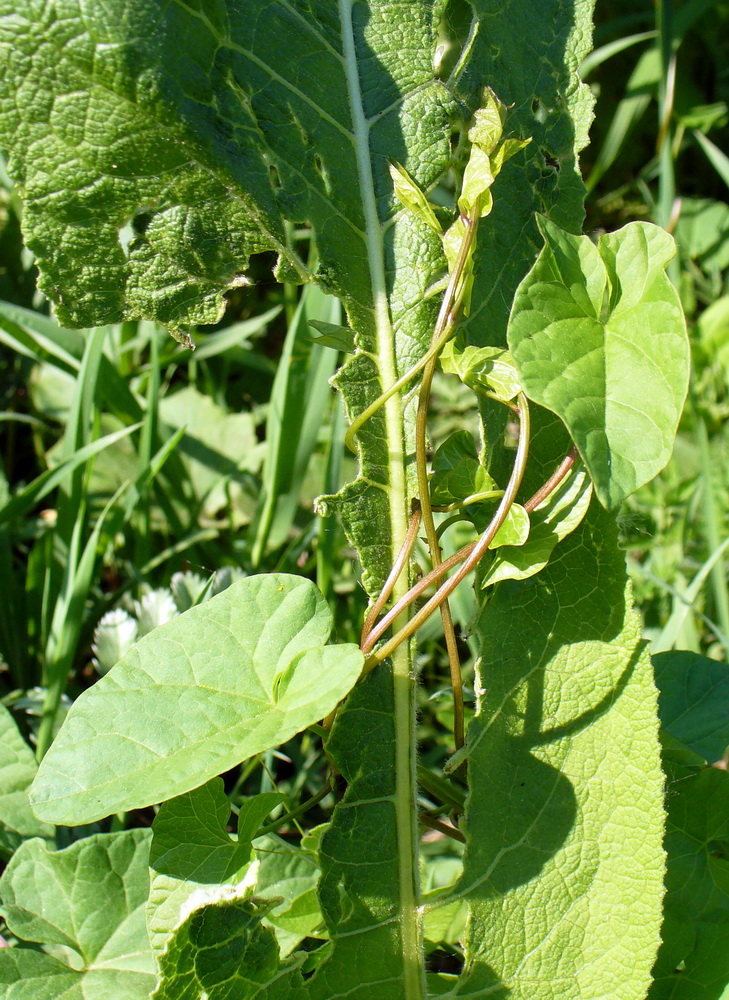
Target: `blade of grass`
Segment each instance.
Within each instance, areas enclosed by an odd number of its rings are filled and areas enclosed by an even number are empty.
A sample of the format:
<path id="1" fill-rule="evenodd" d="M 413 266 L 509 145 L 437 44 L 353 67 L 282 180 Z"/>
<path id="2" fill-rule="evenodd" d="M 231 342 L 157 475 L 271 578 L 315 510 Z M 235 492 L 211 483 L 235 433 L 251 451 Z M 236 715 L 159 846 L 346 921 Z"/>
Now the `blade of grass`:
<path id="1" fill-rule="evenodd" d="M 344 453 L 344 440 L 346 429 L 346 422 L 341 397 L 335 396 L 332 401 L 331 412 L 331 422 L 322 493 L 324 495 L 332 495 L 340 489 L 342 481 L 342 468 Z M 329 599 L 336 556 L 337 524 L 336 518 L 333 514 L 319 515 L 317 549 L 317 587 Z"/>
<path id="2" fill-rule="evenodd" d="M 279 305 L 259 315 L 244 321 L 236 323 L 218 332 L 207 334 L 201 344 L 197 346 L 194 355 L 196 362 L 217 356 L 233 347 L 247 347 L 250 339 L 263 333 L 268 325 L 280 314 L 283 308 Z"/>
<path id="3" fill-rule="evenodd" d="M 145 415 L 140 435 L 138 459 L 140 469 L 143 475 L 150 466 L 154 446 L 158 438 L 159 398 L 160 381 L 159 358 L 159 343 L 156 330 L 152 327 L 149 338 L 150 358 L 150 369 L 148 375 Z M 148 559 L 151 551 L 150 497 L 146 491 L 137 491 L 136 496 L 136 505 L 139 515 L 133 534 L 134 548 L 134 565 L 144 564 Z"/>
<path id="4" fill-rule="evenodd" d="M 55 722 L 62 696 L 66 686 L 68 673 L 74 660 L 84 617 L 84 611 L 93 576 L 101 532 L 106 516 L 129 486 L 125 483 L 108 502 L 99 516 L 85 545 L 81 552 L 81 539 L 84 522 L 79 518 L 75 524 L 62 587 L 55 605 L 45 656 L 46 692 L 38 737 L 37 756 L 40 761 L 52 743 Z"/>
<path id="5" fill-rule="evenodd" d="M 81 448 L 62 463 L 47 470 L 13 496 L 0 510 L 0 528 L 25 516 L 41 500 L 54 490 L 78 468 L 86 463 L 97 454 L 140 429 L 141 424 L 133 424 L 105 436 Z"/>
<path id="6" fill-rule="evenodd" d="M 712 460 L 709 444 L 708 432 L 703 418 L 697 417 L 697 434 L 701 464 L 701 485 L 708 552 L 722 551 L 723 519 L 716 498 Z M 729 590 L 727 586 L 726 567 L 722 558 L 718 555 L 710 570 L 711 585 L 717 620 L 725 636 L 729 636 Z M 729 656 L 729 647 L 725 647 L 725 655 Z"/>
<path id="7" fill-rule="evenodd" d="M 725 632 L 709 618 L 697 609 L 694 605 L 708 576 L 729 546 L 728 538 L 708 557 L 683 593 L 640 566 L 640 571 L 674 596 L 675 600 L 671 615 L 661 632 L 651 645 L 651 652 L 656 653 L 673 649 L 687 616 L 692 613 L 700 617 L 729 653 L 729 634 Z"/>
<path id="8" fill-rule="evenodd" d="M 323 416 L 327 411 L 331 390 L 329 380 L 335 370 L 336 352 L 312 343 L 309 337 L 309 320 L 337 323 L 341 321 L 339 301 L 324 294 L 317 286 L 309 285 L 305 289 L 288 330 L 272 393 L 266 429 L 267 454 L 264 467 L 262 495 L 253 529 L 252 561 L 255 568 L 259 566 L 268 545 L 278 546 L 285 540 L 294 518 L 304 476 L 314 449 Z"/>
<path id="9" fill-rule="evenodd" d="M 626 85 L 625 96 L 619 104 L 589 176 L 585 182 L 588 193 L 592 191 L 617 158 L 634 127 L 646 112 L 659 80 L 659 64 L 657 51 L 655 47 L 642 54 Z"/>
<path id="10" fill-rule="evenodd" d="M 658 178 L 657 223 L 668 231 L 672 229 L 676 189 L 671 121 L 675 94 L 676 62 L 677 58 L 674 41 L 673 8 L 672 0 L 657 0 L 656 9 L 657 48 L 660 64 L 660 77 L 658 91 L 658 134 L 656 148 L 659 169 Z M 680 268 L 678 258 L 674 257 L 667 266 L 667 275 L 676 286 L 680 277 Z"/>
<path id="11" fill-rule="evenodd" d="M 14 685 L 22 689 L 26 689 L 32 686 L 27 637 L 27 609 L 23 584 L 24 574 L 18 574 L 15 562 L 15 556 L 9 532 L 0 529 L 0 578 L 4 581 L 2 601 L 0 601 L 0 653 L 6 662 Z M 9 489 L 7 479 L 0 464 L 0 498 L 7 500 Z"/>
<path id="12" fill-rule="evenodd" d="M 616 39 L 592 51 L 583 61 L 580 67 L 581 78 L 585 80 L 590 73 L 614 56 L 639 43 L 657 37 L 654 29 Z"/>
<path id="13" fill-rule="evenodd" d="M 22 355 L 40 363 L 46 362 L 69 374 L 76 376 L 80 368 L 85 341 L 83 332 L 66 330 L 60 327 L 50 318 L 7 302 L 0 300 L 0 342 Z M 109 359 L 102 356 L 97 387 L 97 405 L 114 413 L 122 420 L 135 422 L 141 419 L 143 414 L 141 405 Z"/>
<path id="14" fill-rule="evenodd" d="M 697 142 L 704 152 L 707 158 L 725 184 L 729 187 L 729 157 L 710 140 L 698 130 L 694 130 L 693 134 Z"/>

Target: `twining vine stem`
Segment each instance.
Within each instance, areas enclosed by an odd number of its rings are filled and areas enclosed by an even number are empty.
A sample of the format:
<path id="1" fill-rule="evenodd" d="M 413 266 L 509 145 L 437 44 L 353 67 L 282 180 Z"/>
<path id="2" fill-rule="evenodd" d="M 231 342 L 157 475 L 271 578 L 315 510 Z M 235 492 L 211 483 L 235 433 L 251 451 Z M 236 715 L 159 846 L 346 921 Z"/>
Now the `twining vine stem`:
<path id="1" fill-rule="evenodd" d="M 437 355 L 433 354 L 426 363 L 419 392 L 415 434 L 415 451 L 418 488 L 422 518 L 432 565 L 435 569 L 442 563 L 439 539 L 434 521 L 429 491 L 427 460 L 427 421 L 432 383 L 437 363 Z M 448 339 L 454 333 L 463 294 L 463 274 L 473 250 L 473 244 L 481 209 L 481 199 L 478 198 L 470 214 L 461 216 L 464 232 L 459 251 L 438 315 L 432 338 L 431 347 Z M 448 657 L 454 705 L 454 741 L 457 750 L 464 745 L 464 710 L 461 667 L 453 621 L 446 595 L 439 605 Z"/>
<path id="2" fill-rule="evenodd" d="M 391 610 L 377 627 L 377 636 L 367 643 L 367 649 L 371 649 L 377 639 L 403 610 L 419 598 L 429 587 L 471 556 L 481 540 L 477 540 L 463 547 L 418 581 Z M 568 474 L 577 458 L 577 449 L 573 446 L 552 475 L 545 483 L 524 505 L 526 512 L 531 513 L 555 490 Z M 490 532 L 494 521 L 486 531 Z M 386 602 L 388 594 L 382 602 Z M 437 593 L 434 599 L 439 598 Z M 370 628 L 368 637 L 372 632 Z"/>
<path id="3" fill-rule="evenodd" d="M 487 550 L 505 519 L 516 498 L 525 471 L 528 454 L 530 430 L 530 420 L 528 402 L 523 392 L 518 397 L 520 424 L 517 451 L 510 479 L 500 503 L 487 529 L 472 547 L 460 568 L 439 590 L 406 624 L 398 633 L 367 658 L 364 668 L 366 673 L 392 653 L 402 642 L 411 637 L 414 633 L 447 598 L 475 566 Z M 379 638 L 403 609 L 396 605 L 369 634 L 362 648 L 363 652 L 370 653 Z M 417 588 L 412 588 L 397 604 L 411 603 L 418 596 L 412 592 Z M 432 570 L 436 574 L 449 564 L 453 564 L 453 556 Z"/>

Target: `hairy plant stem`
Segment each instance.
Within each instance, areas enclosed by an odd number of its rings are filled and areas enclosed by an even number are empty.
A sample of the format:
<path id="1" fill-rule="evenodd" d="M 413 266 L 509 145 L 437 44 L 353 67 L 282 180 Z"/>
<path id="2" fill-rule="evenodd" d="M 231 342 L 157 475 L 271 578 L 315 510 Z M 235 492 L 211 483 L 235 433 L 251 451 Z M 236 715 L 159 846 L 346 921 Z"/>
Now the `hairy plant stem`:
<path id="1" fill-rule="evenodd" d="M 474 544 L 470 553 L 454 576 L 448 579 L 434 596 L 387 642 L 365 661 L 364 672 L 371 670 L 414 633 L 453 591 L 475 566 L 486 551 L 505 519 L 516 498 L 525 471 L 529 445 L 530 425 L 528 402 L 524 393 L 520 393 L 518 398 L 520 417 L 519 441 L 512 473 L 503 497 L 491 522 L 485 532 Z M 363 650 L 368 653 L 377 640 L 402 611 L 396 605 L 370 634 Z M 440 569 L 447 563 L 442 563 L 436 570 Z"/>
<path id="2" fill-rule="evenodd" d="M 399 878 L 399 920 L 403 957 L 402 1000 L 423 1000 L 426 992 L 422 956 L 423 948 L 421 922 L 418 915 L 419 897 L 418 844 L 415 724 L 415 682 L 410 644 L 404 644 L 392 653 L 392 675 L 395 709 L 395 808 Z M 370 123 L 365 115 L 353 16 L 354 0 L 337 0 L 342 34 L 342 48 L 357 167 L 363 199 L 367 253 L 370 271 L 375 323 L 377 362 L 381 384 L 386 393 L 397 381 L 396 344 L 389 311 L 384 258 L 383 233 L 376 200 L 370 143 Z M 385 401 L 385 426 L 386 430 L 391 549 L 394 562 L 406 539 L 408 531 L 403 410 L 401 396 L 396 392 Z M 392 590 L 398 604 L 409 586 L 407 574 L 401 574 Z M 398 613 L 399 627 L 404 627 L 410 612 L 405 608 Z"/>

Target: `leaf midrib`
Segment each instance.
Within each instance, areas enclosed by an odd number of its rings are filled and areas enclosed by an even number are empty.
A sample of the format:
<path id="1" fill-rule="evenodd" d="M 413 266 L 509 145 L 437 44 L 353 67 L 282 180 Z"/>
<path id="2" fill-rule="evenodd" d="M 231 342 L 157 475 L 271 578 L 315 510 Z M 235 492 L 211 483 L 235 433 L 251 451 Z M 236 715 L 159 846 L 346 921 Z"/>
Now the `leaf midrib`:
<path id="1" fill-rule="evenodd" d="M 392 666 L 395 706 L 396 800 L 395 804 L 403 974 L 403 1000 L 423 1000 L 424 984 L 420 958 L 420 922 L 417 893 L 418 876 L 415 855 L 415 839 L 413 827 L 413 811 L 415 800 L 414 752 L 411 668 L 409 644 L 404 642 L 392 655 Z M 348 96 L 354 134 L 356 160 L 365 222 L 366 244 L 375 318 L 377 366 L 383 391 L 397 380 L 395 339 L 389 309 L 384 259 L 383 229 L 378 216 L 369 144 L 370 124 L 364 110 L 359 78 L 357 53 L 352 18 L 353 0 L 338 0 Z M 389 501 L 391 537 L 391 559 L 393 563 L 405 540 L 407 533 L 403 408 L 399 394 L 394 394 L 384 405 L 388 457 Z M 393 596 L 396 601 L 407 591 L 408 578 L 404 573 L 394 588 Z"/>

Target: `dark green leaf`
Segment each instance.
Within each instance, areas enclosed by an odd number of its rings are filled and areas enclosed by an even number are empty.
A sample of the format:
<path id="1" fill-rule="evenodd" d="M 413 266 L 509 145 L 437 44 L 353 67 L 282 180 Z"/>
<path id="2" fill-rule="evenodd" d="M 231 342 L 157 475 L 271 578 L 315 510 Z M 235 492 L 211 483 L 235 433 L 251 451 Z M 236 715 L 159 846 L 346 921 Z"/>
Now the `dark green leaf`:
<path id="1" fill-rule="evenodd" d="M 653 658 L 656 683 L 659 689 L 659 713 L 663 730 L 711 763 L 720 759 L 729 745 L 729 665 L 688 651 L 671 651 L 656 654 Z"/>
<path id="2" fill-rule="evenodd" d="M 666 803 L 668 811 L 665 845 L 667 856 L 666 888 L 662 942 L 653 972 L 654 981 L 648 995 L 649 1000 L 717 1000 L 726 996 L 729 976 L 729 773 L 715 768 L 708 768 L 674 781 L 669 780 Z"/>

